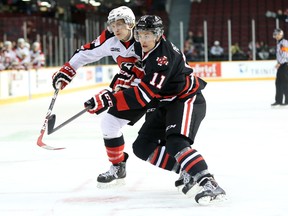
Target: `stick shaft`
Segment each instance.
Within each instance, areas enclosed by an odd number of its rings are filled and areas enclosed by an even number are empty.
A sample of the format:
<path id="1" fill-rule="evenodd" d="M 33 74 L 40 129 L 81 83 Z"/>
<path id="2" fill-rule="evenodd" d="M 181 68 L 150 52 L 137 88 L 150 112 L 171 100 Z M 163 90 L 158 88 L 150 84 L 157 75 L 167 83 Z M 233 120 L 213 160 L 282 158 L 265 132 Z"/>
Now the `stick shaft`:
<path id="1" fill-rule="evenodd" d="M 88 111 L 91 107 L 89 106 L 87 107 L 81 111 L 70 118 L 56 127 L 54 128 L 50 131 L 48 131 L 48 134 L 51 134 L 58 130 L 69 123 L 77 118 L 83 114 L 87 112 L 87 109 Z"/>
<path id="2" fill-rule="evenodd" d="M 40 134 L 37 140 L 37 144 L 38 146 L 48 150 L 60 150 L 64 148 L 55 148 L 47 145 L 42 141 L 44 134 L 46 130 L 47 124 L 56 100 L 57 96 L 59 92 L 60 88 L 57 88 L 54 93 L 53 97 L 51 101 L 45 118 L 44 123 L 41 129 Z"/>

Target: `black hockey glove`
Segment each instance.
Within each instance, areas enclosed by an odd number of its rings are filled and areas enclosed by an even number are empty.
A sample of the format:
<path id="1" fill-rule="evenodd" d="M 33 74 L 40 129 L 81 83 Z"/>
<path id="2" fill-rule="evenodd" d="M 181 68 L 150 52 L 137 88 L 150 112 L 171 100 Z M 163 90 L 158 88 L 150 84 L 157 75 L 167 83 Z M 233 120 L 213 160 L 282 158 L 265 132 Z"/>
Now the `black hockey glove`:
<path id="1" fill-rule="evenodd" d="M 68 62 L 61 67 L 59 71 L 55 72 L 52 77 L 53 82 L 52 84 L 54 89 L 56 90 L 60 84 L 61 82 L 61 90 L 65 88 L 72 80 L 76 74 L 76 72 L 71 66 Z"/>
<path id="2" fill-rule="evenodd" d="M 120 70 L 118 74 L 115 75 L 110 85 L 111 88 L 116 92 L 120 90 L 129 88 L 133 86 L 137 86 L 140 83 L 141 79 L 144 75 L 144 70 L 140 67 L 138 67 L 136 63 L 123 62 L 120 66 Z"/>
<path id="3" fill-rule="evenodd" d="M 89 113 L 94 114 L 94 113 L 99 114 L 101 113 L 110 107 L 114 106 L 115 104 L 116 99 L 115 98 L 111 92 L 105 89 L 104 89 L 87 101 L 84 104 L 85 107 L 91 107 L 88 111 Z"/>

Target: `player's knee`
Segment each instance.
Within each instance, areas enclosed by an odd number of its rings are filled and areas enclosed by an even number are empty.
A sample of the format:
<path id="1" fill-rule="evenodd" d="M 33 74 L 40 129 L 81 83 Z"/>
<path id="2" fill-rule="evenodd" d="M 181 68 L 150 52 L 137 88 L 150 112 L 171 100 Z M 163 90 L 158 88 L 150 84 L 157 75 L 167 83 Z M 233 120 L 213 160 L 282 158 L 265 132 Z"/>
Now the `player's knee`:
<path id="1" fill-rule="evenodd" d="M 172 156 L 174 156 L 183 149 L 187 147 L 190 147 L 190 143 L 191 144 L 188 138 L 181 135 L 171 135 L 167 137 L 166 144 L 166 149 L 168 153 Z"/>
<path id="2" fill-rule="evenodd" d="M 100 125 L 102 132 L 104 138 L 109 139 L 118 137 L 122 135 L 121 128 L 128 123 L 128 120 L 120 119 L 110 114 L 106 114 L 105 116 L 104 114 L 101 120 L 101 125 Z"/>
<path id="3" fill-rule="evenodd" d="M 144 136 L 139 135 L 132 145 L 134 154 L 139 158 L 146 161 L 156 148 L 157 146 L 157 142 L 156 140 L 154 141 L 149 138 L 150 137 Z"/>

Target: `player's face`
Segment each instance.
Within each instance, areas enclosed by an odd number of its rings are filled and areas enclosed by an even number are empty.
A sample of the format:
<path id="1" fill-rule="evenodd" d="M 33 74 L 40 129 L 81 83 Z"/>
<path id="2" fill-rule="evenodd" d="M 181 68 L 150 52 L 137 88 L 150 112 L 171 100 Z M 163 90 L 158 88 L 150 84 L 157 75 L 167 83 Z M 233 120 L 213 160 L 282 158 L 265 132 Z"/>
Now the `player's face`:
<path id="1" fill-rule="evenodd" d="M 120 40 L 122 41 L 126 41 L 129 40 L 131 33 L 131 29 L 130 31 L 129 25 L 127 25 L 122 19 L 111 23 L 109 26 L 109 27 L 113 32 L 116 37 Z"/>
<path id="2" fill-rule="evenodd" d="M 154 48 L 156 43 L 156 39 L 155 35 L 152 32 L 148 31 L 139 31 L 138 34 L 139 41 L 141 45 L 143 53 L 144 52 L 148 52 Z"/>
<path id="3" fill-rule="evenodd" d="M 278 34 L 274 35 L 274 38 L 278 41 L 282 39 L 282 34 Z"/>

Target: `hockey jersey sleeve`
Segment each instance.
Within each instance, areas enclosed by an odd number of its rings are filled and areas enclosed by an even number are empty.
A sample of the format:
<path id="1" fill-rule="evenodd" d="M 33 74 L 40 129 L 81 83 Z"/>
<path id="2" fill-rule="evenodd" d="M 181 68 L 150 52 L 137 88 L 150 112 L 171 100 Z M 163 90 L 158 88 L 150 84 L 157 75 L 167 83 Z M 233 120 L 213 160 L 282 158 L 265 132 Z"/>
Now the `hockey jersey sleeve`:
<path id="1" fill-rule="evenodd" d="M 69 61 L 69 63 L 74 70 L 76 70 L 81 67 L 87 64 L 98 61 L 99 60 L 104 57 L 111 55 L 110 53 L 110 49 L 108 48 L 109 44 L 105 42 L 114 35 L 107 30 L 104 30 L 95 40 L 91 42 L 81 46 L 80 48 L 75 51 L 73 55 Z"/>
<path id="2" fill-rule="evenodd" d="M 114 94 L 116 101 L 117 110 L 122 111 L 126 110 L 137 109 L 145 107 L 153 98 L 162 98 L 162 94 L 159 94 L 169 78 L 171 74 L 171 67 L 164 64 L 160 66 L 156 64 L 151 64 L 150 58 L 149 65 L 146 65 L 145 70 L 146 75 L 142 79 L 138 85 L 131 88 L 120 91 Z M 163 61 L 170 61 L 166 57 Z M 156 60 L 155 58 L 155 62 L 157 62 Z"/>

